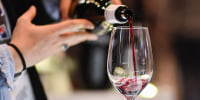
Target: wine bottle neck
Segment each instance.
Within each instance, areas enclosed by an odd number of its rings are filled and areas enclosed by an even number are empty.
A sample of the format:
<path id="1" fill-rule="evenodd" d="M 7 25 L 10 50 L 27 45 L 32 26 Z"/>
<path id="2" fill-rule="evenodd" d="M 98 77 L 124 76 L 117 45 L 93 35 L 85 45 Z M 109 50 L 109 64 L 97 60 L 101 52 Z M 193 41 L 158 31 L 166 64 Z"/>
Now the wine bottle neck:
<path id="1" fill-rule="evenodd" d="M 119 23 L 124 23 L 119 20 L 118 19 L 116 16 L 116 11 L 117 11 L 119 7 L 123 6 L 125 5 L 114 5 L 112 4 L 108 6 L 105 10 L 104 14 L 106 21 L 107 21 L 112 24 Z"/>

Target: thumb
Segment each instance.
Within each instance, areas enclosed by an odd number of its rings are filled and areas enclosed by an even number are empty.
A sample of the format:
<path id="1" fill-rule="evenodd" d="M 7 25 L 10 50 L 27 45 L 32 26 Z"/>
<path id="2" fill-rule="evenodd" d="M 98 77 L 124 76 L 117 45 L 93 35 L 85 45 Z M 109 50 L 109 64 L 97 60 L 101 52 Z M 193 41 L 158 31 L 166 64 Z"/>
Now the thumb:
<path id="1" fill-rule="evenodd" d="M 36 14 L 36 7 L 34 6 L 32 6 L 20 17 L 29 21 L 31 21 L 35 18 Z"/>

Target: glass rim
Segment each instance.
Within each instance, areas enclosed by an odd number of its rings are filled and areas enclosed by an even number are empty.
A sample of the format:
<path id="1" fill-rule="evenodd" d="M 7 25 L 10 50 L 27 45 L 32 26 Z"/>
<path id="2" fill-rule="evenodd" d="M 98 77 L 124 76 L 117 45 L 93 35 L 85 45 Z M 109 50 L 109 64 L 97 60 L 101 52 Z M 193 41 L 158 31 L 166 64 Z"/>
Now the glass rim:
<path id="1" fill-rule="evenodd" d="M 130 27 L 128 26 L 117 26 L 112 28 L 116 29 L 130 29 Z M 148 29 L 148 27 L 140 26 L 132 26 L 132 29 Z"/>

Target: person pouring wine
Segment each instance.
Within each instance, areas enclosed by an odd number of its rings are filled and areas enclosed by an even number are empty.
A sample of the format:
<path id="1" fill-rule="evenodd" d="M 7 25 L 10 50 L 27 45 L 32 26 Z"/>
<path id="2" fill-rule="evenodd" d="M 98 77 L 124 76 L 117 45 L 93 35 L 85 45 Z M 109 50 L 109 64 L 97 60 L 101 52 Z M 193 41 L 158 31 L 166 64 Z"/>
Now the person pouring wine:
<path id="1" fill-rule="evenodd" d="M 81 42 L 88 40 L 96 40 L 97 36 L 93 34 L 86 32 L 78 31 L 81 29 L 92 29 L 94 28 L 93 24 L 89 21 L 84 19 L 76 19 L 72 20 L 68 17 L 69 13 L 69 9 L 72 2 L 72 0 L 61 0 L 61 13 L 63 21 L 62 22 L 46 25 L 41 26 L 33 24 L 32 21 L 36 15 L 36 7 L 32 6 L 20 17 L 19 17 L 13 32 L 13 35 L 10 43 L 9 46 L 5 44 L 1 45 L 0 46 L 1 50 L 0 55 L 1 60 L 0 61 L 1 72 L 0 83 L 1 84 L 0 91 L 1 97 L 0 95 L 1 100 L 10 100 L 10 88 L 12 88 L 12 85 L 14 77 L 14 73 L 16 73 L 20 72 L 27 67 L 28 67 L 37 63 L 43 59 L 60 51 L 61 51 L 61 46 L 66 45 L 69 47 L 79 44 Z M 115 3 L 120 4 L 119 0 L 115 0 L 117 1 L 113 3 Z"/>

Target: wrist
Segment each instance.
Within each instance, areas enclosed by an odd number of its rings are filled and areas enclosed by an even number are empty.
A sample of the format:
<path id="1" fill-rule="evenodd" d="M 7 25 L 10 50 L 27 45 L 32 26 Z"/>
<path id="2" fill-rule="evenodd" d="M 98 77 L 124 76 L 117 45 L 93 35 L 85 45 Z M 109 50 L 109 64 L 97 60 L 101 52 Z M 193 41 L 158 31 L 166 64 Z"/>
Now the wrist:
<path id="1" fill-rule="evenodd" d="M 9 48 L 12 54 L 14 60 L 15 68 L 15 73 L 18 73 L 22 71 L 23 69 L 23 65 L 21 61 L 20 57 L 16 51 L 13 47 L 9 46 Z"/>

